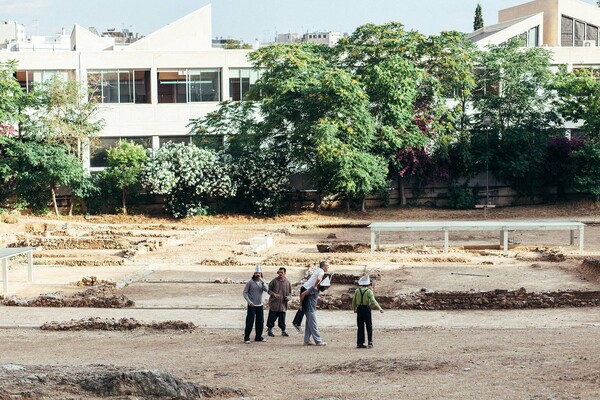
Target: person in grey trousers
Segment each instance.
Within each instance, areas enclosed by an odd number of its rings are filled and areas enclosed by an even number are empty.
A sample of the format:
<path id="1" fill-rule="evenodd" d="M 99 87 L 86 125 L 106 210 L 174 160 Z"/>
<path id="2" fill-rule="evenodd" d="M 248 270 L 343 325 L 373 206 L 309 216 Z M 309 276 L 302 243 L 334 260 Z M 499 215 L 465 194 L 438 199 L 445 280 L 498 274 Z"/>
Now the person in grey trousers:
<path id="1" fill-rule="evenodd" d="M 318 327 L 316 316 L 316 309 L 319 293 L 330 287 L 330 278 L 328 276 L 320 282 L 318 289 L 311 287 L 304 292 L 301 301 L 307 296 L 306 302 L 304 304 L 304 313 L 306 317 L 306 323 L 304 337 L 304 345 L 313 345 L 311 338 L 314 340 L 314 344 L 318 346 L 325 346 L 328 344 L 321 338 Z"/>
<path id="2" fill-rule="evenodd" d="M 250 336 L 253 326 L 255 327 L 255 341 L 260 342 L 267 341 L 262 336 L 264 325 L 264 318 L 263 299 L 262 301 L 263 292 L 268 292 L 268 287 L 262 277 L 262 271 L 260 266 L 256 266 L 255 272 L 252 278 L 247 282 L 243 291 L 243 295 L 248 304 L 245 324 L 244 341 L 245 344 L 250 344 Z"/>

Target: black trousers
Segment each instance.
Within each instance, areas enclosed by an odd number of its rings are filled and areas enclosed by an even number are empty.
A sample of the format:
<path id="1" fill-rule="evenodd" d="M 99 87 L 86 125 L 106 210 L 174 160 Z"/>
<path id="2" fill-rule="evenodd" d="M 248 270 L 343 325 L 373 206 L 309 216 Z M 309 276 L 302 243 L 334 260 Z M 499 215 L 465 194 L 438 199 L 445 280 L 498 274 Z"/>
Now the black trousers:
<path id="1" fill-rule="evenodd" d="M 286 312 L 284 311 L 277 311 L 269 310 L 267 321 L 267 329 L 271 330 L 274 326 L 276 320 L 278 323 L 278 327 L 282 330 L 280 331 L 285 332 L 286 328 L 285 320 L 286 316 Z"/>
<path id="2" fill-rule="evenodd" d="M 300 326 L 301 326 L 304 315 L 304 311 L 306 304 L 309 300 L 308 296 L 306 296 L 300 307 L 297 311 L 293 320 L 293 325 Z M 308 290 L 302 286 L 301 285 L 300 293 L 301 295 L 304 291 Z"/>
<path id="3" fill-rule="evenodd" d="M 357 309 L 357 345 L 365 345 L 365 328 L 366 328 L 368 339 L 368 343 L 372 343 L 373 339 L 372 338 L 373 333 L 372 324 L 372 315 L 370 307 L 366 305 L 359 305 Z"/>
<path id="4" fill-rule="evenodd" d="M 264 323 L 264 315 L 263 306 L 253 307 L 248 305 L 247 310 L 247 314 L 245 324 L 244 341 L 249 341 L 253 326 L 254 324 L 255 330 L 255 340 L 261 340 L 263 331 Z"/>

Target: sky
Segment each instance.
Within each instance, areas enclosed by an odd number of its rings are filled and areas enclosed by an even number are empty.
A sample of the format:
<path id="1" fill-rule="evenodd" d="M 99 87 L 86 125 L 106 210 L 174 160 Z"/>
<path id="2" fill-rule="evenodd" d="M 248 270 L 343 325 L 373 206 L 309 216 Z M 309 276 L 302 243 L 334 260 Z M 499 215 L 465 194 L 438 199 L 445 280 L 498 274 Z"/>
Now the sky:
<path id="1" fill-rule="evenodd" d="M 213 37 L 240 39 L 248 43 L 273 41 L 277 33 L 304 33 L 308 31 L 334 31 L 350 33 L 359 26 L 366 23 L 380 24 L 395 21 L 427 35 L 436 34 L 444 30 L 472 31 L 474 11 L 478 2 L 482 5 L 484 22 L 487 26 L 496 23 L 498 10 L 527 2 L 526 0 L 301 0 L 118 0 L 0 0 L 0 20 L 13 20 L 25 25 L 26 36 L 43 35 L 53 35 L 65 27 L 68 34 L 76 23 L 86 28 L 95 27 L 102 32 L 108 28 L 125 29 L 146 35 L 208 4 L 212 4 L 212 27 Z M 596 0 L 584 0 L 588 3 L 596 5 Z"/>

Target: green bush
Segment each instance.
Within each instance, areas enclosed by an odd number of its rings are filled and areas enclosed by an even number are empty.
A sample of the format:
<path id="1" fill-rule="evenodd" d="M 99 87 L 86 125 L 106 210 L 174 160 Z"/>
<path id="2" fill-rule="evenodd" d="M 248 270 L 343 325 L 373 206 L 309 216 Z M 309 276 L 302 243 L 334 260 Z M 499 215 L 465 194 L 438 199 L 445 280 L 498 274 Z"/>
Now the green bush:
<path id="1" fill-rule="evenodd" d="M 461 186 L 452 185 L 449 188 L 447 207 L 454 209 L 470 209 L 474 208 L 478 201 L 477 196 L 473 194 L 472 190 L 465 185 Z"/>

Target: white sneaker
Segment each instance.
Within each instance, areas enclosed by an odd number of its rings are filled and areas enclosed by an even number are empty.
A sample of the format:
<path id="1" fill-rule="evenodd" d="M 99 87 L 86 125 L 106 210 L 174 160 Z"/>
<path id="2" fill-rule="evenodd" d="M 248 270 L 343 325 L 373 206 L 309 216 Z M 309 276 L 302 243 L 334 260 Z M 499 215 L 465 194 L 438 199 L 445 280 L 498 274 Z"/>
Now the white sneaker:
<path id="1" fill-rule="evenodd" d="M 243 342 L 245 343 L 243 344 L 250 344 L 250 341 L 248 340 Z"/>
<path id="2" fill-rule="evenodd" d="M 326 346 L 327 344 L 327 343 L 323 341 L 321 342 L 316 342 L 315 345 L 318 346 Z"/>

